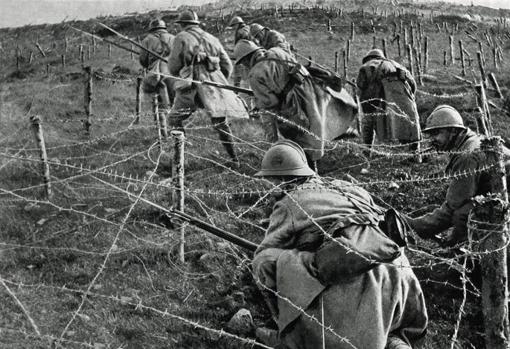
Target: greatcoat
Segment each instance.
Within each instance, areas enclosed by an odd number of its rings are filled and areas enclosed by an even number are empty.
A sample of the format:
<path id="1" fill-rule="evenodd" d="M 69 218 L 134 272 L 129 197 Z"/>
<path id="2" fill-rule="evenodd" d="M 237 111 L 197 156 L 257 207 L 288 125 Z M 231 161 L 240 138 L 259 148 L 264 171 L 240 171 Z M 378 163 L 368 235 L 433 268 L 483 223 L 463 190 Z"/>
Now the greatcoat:
<path id="1" fill-rule="evenodd" d="M 289 52 L 279 47 L 274 47 L 268 50 L 260 50 L 254 53 L 251 58 L 248 79 L 254 93 L 256 106 L 260 109 L 270 110 L 277 114 L 278 129 L 283 136 L 296 142 L 302 147 L 309 158 L 315 161 L 322 157 L 324 153 L 324 142 L 338 137 L 347 132 L 354 125 L 357 108 L 350 95 L 346 93 L 342 97 L 329 92 L 325 85 L 313 79 L 303 66 L 304 74 L 298 73 L 303 80 L 298 84 L 291 75 L 291 71 L 298 65 L 295 57 Z"/>
<path id="2" fill-rule="evenodd" d="M 227 80 L 232 71 L 232 64 L 228 55 L 218 39 L 212 35 L 206 32 L 197 25 L 188 25 L 175 37 L 168 64 L 171 75 L 184 76 L 183 72 L 192 71 L 191 76 L 186 73 L 186 77 L 196 80 L 206 80 L 223 84 L 228 84 Z M 248 113 L 243 101 L 232 91 L 198 83 L 194 83 L 183 89 L 177 89 L 172 113 L 177 113 L 196 110 L 198 108 L 204 108 L 212 118 L 248 118 Z"/>
<path id="3" fill-rule="evenodd" d="M 157 58 L 153 55 L 144 50 L 140 50 L 139 60 L 140 64 L 149 71 L 143 82 L 143 87 L 146 92 L 155 92 L 156 87 L 159 82 L 162 81 L 166 84 L 169 90 L 168 92 L 171 96 L 172 94 L 173 79 L 159 75 L 159 73 L 169 75 L 170 73 L 167 63 Z M 169 57 L 171 48 L 173 44 L 174 36 L 164 29 L 157 29 L 148 34 L 142 41 L 141 45 L 147 49 L 160 55 L 167 59 Z"/>
<path id="4" fill-rule="evenodd" d="M 349 255 L 355 256 L 362 251 L 378 251 L 383 247 L 377 242 L 383 242 L 387 249 L 393 243 L 376 228 L 382 217 L 383 210 L 376 205 L 367 191 L 351 183 L 338 180 L 327 185 L 317 177 L 286 192 L 274 207 L 265 237 L 257 249 L 253 262 L 254 277 L 263 291 L 268 288 L 278 292 L 278 316 L 277 321 L 281 340 L 291 349 L 321 348 L 323 330 L 308 315 L 320 319 L 323 315 L 326 322 L 339 337 L 327 331 L 326 336 L 327 347 L 342 348 L 353 348 L 343 338 L 359 348 L 383 349 L 390 335 L 411 344 L 424 335 L 427 324 L 427 315 L 424 298 L 419 283 L 401 250 L 392 256 L 386 263 L 374 263 L 369 270 L 361 269 L 345 277 L 341 275 L 333 282 L 325 282 L 320 274 L 319 258 L 314 257 L 322 248 L 326 233 L 351 238 L 338 241 L 353 242 Z M 359 227 L 361 234 L 349 236 L 349 232 Z M 352 256 L 339 262 L 352 261 Z M 307 311 L 304 316 L 300 309 Z"/>
<path id="5" fill-rule="evenodd" d="M 453 226 L 452 236 L 454 241 L 459 241 L 467 239 L 467 224 L 468 216 L 473 206 L 471 199 L 475 196 L 485 194 L 489 191 L 489 181 L 485 173 L 479 170 L 486 164 L 485 156 L 480 150 L 481 137 L 469 129 L 464 130 L 466 131 L 461 132 L 450 149 L 449 161 L 445 169 L 445 175 L 462 174 L 453 178 L 448 187 L 445 200 L 440 207 L 425 215 L 415 218 L 408 218 L 407 220 L 411 227 L 422 237 L 431 237 Z M 510 160 L 510 150 L 504 146 L 504 157 Z M 507 159 L 507 172 L 510 167 Z"/>
<path id="6" fill-rule="evenodd" d="M 414 79 L 407 69 L 395 61 L 384 58 L 374 58 L 361 65 L 357 79 L 357 85 L 360 91 L 361 106 L 364 114 L 363 125 L 363 137 L 365 143 L 371 143 L 373 130 L 375 130 L 378 141 L 391 141 L 412 142 L 420 139 L 420 122 L 415 100 L 416 85 Z"/>

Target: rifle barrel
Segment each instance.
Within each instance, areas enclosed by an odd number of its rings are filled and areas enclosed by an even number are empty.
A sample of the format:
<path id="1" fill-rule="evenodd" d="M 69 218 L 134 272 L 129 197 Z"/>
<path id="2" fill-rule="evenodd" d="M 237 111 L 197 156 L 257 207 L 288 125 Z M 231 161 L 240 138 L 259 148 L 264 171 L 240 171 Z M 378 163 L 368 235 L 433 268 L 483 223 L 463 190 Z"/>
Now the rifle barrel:
<path id="1" fill-rule="evenodd" d="M 257 245 L 252 242 L 233 234 L 218 228 L 210 224 L 199 219 L 189 215 L 183 212 L 174 210 L 168 210 L 168 214 L 170 214 L 180 218 L 199 228 L 208 232 L 216 236 L 233 243 L 250 251 L 253 252 L 257 249 Z"/>

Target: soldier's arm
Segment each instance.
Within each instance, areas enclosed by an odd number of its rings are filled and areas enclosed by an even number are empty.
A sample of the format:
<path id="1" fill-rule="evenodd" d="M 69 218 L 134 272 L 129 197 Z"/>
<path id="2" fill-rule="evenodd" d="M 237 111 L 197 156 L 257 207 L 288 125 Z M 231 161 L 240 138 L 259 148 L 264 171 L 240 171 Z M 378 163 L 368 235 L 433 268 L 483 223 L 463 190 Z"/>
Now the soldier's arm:
<path id="1" fill-rule="evenodd" d="M 148 52 L 144 50 L 140 50 L 139 59 L 139 61 L 142 67 L 147 68 L 148 68 L 150 63 L 149 59 L 149 55 Z M 143 47 L 148 48 L 148 43 L 149 39 L 147 36 L 141 43 Z"/>
<path id="2" fill-rule="evenodd" d="M 267 83 L 263 77 L 255 76 L 250 78 L 250 86 L 254 93 L 257 108 L 262 109 L 270 109 L 277 108 L 280 103 L 278 96 L 274 93 Z"/>
<path id="3" fill-rule="evenodd" d="M 445 202 L 437 209 L 423 216 L 408 220 L 411 226 L 421 237 L 430 237 L 447 229 L 453 226 L 460 233 L 465 230 L 468 210 L 470 206 L 471 198 L 475 196 L 478 188 L 479 174 L 463 175 L 461 174 L 466 171 L 473 171 L 477 169 L 479 165 L 477 157 L 472 154 L 467 154 L 453 163 L 450 169 L 450 174 L 454 174 L 457 176 L 452 181 L 448 189 Z"/>
<path id="4" fill-rule="evenodd" d="M 172 75 L 178 76 L 180 71 L 184 65 L 184 60 L 183 51 L 185 47 L 185 43 L 182 39 L 182 37 L 176 36 L 173 41 L 170 54 L 168 61 L 169 70 Z"/>
<path id="5" fill-rule="evenodd" d="M 265 249 L 270 248 L 277 248 L 288 249 L 293 247 L 294 240 L 293 221 L 292 213 L 285 204 L 280 201 L 275 204 L 273 211 L 270 216 L 270 222 L 265 237 L 255 252 L 256 254 Z"/>
<path id="6" fill-rule="evenodd" d="M 220 69 L 224 76 L 228 79 L 233 71 L 233 67 L 232 62 L 226 51 L 220 43 L 218 43 L 220 46 L 219 56 L 220 60 Z"/>

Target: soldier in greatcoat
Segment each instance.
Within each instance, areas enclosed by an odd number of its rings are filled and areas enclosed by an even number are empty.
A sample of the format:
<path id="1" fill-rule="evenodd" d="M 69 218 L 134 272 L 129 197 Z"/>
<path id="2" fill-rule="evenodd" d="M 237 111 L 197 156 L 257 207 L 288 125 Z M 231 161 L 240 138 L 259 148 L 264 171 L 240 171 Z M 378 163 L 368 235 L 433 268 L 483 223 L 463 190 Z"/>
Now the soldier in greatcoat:
<path id="1" fill-rule="evenodd" d="M 363 58 L 357 79 L 357 85 L 360 90 L 361 107 L 363 112 L 362 127 L 362 133 L 363 143 L 371 147 L 374 140 L 374 131 L 378 140 L 382 142 L 395 141 L 414 144 L 410 149 L 415 149 L 417 143 L 420 139 L 420 122 L 415 100 L 416 84 L 413 77 L 407 69 L 398 63 L 385 57 L 383 52 L 378 49 L 373 49 Z"/>
<path id="2" fill-rule="evenodd" d="M 248 113 L 243 102 L 234 92 L 199 83 L 202 79 L 228 85 L 227 80 L 232 71 L 232 63 L 227 53 L 217 38 L 200 28 L 197 14 L 189 9 L 181 12 L 176 23 L 180 23 L 182 30 L 175 37 L 169 60 L 170 73 L 181 78 L 176 84 L 176 95 L 174 104 L 170 114 L 170 124 L 175 127 L 183 127 L 182 122 L 198 108 L 204 108 L 209 115 L 213 124 L 219 135 L 220 140 L 232 161 L 238 162 L 231 130 L 228 123 L 229 118 L 248 118 Z"/>
<path id="3" fill-rule="evenodd" d="M 290 45 L 283 34 L 277 31 L 263 26 L 257 23 L 250 24 L 250 33 L 252 38 L 257 44 L 263 48 L 268 49 L 275 47 L 279 47 L 289 52 L 290 52 Z"/>
<path id="4" fill-rule="evenodd" d="M 303 151 L 296 143 L 286 140 L 275 144 L 264 155 L 260 171 L 255 175 L 263 177 L 275 186 L 273 194 L 276 200 L 265 236 L 257 249 L 252 263 L 254 277 L 278 326 L 278 338 L 286 349 L 313 349 L 325 346 L 331 348 L 410 349 L 412 344 L 425 335 L 428 320 L 424 297 L 418 280 L 412 270 L 401 246 L 382 231 L 383 210 L 373 200 L 367 191 L 349 182 L 338 180 L 328 182 L 318 177 L 308 165 Z M 257 330 L 261 341 L 277 337 L 266 335 L 269 331 Z M 324 331 L 313 319 L 322 319 L 329 330 Z"/>
<path id="5" fill-rule="evenodd" d="M 334 89 L 325 83 L 312 77 L 307 69 L 299 64 L 293 55 L 288 51 L 280 47 L 276 47 L 266 50 L 247 40 L 240 40 L 235 47 L 234 54 L 236 58 L 236 64 L 246 65 L 250 70 L 248 76 L 249 82 L 254 94 L 257 108 L 273 112 L 273 119 L 280 135 L 296 142 L 305 149 L 307 157 L 312 164 L 323 156 L 325 142 L 350 132 L 355 128 L 357 106 L 351 96 L 346 93 L 344 89 L 338 86 Z"/>
<path id="6" fill-rule="evenodd" d="M 407 223 L 423 238 L 434 238 L 438 234 L 453 227 L 452 231 L 441 241 L 447 245 L 452 245 L 466 240 L 468 235 L 467 223 L 469 214 L 473 206 L 472 197 L 490 192 L 490 182 L 486 173 L 480 170 L 486 165 L 485 155 L 480 151 L 480 145 L 483 137 L 477 134 L 464 125 L 463 118 L 456 109 L 448 105 L 440 105 L 434 109 L 426 121 L 426 126 L 423 132 L 431 141 L 432 146 L 438 151 L 449 152 L 449 161 L 445 169 L 445 174 L 454 176 L 448 187 L 445 200 L 440 207 L 427 214 L 414 218 L 408 218 Z M 504 154 L 507 169 L 510 169 L 510 150 L 504 146 Z"/>
<path id="7" fill-rule="evenodd" d="M 147 93 L 157 93 L 160 106 L 165 109 L 170 108 L 174 98 L 173 80 L 167 76 L 170 74 L 167 63 L 156 57 L 145 50 L 141 50 L 139 57 L 140 64 L 148 71 L 142 83 L 143 90 Z M 151 51 L 167 59 L 168 59 L 173 42 L 174 36 L 167 31 L 166 23 L 160 19 L 153 19 L 149 25 L 149 33 L 141 42 L 142 46 Z M 160 74 L 168 75 L 165 76 Z"/>

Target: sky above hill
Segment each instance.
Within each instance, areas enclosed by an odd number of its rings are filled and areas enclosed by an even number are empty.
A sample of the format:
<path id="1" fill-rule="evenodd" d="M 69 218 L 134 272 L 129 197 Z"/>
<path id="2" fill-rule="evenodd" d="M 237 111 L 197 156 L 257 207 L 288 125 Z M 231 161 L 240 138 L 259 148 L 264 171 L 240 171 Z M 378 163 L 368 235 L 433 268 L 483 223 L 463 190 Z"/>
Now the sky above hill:
<path id="1" fill-rule="evenodd" d="M 197 5 L 222 0 L 0 0 L 0 27 L 15 27 L 30 24 L 56 23 L 64 20 L 83 19 L 88 19 L 103 15 L 119 15 L 130 12 L 141 12 L 158 9 L 167 9 L 185 4 L 192 4 Z M 481 5 L 496 8 L 505 8 L 510 9 L 510 0 L 446 0 L 445 1 L 468 5 L 472 2 L 476 5 Z"/>

